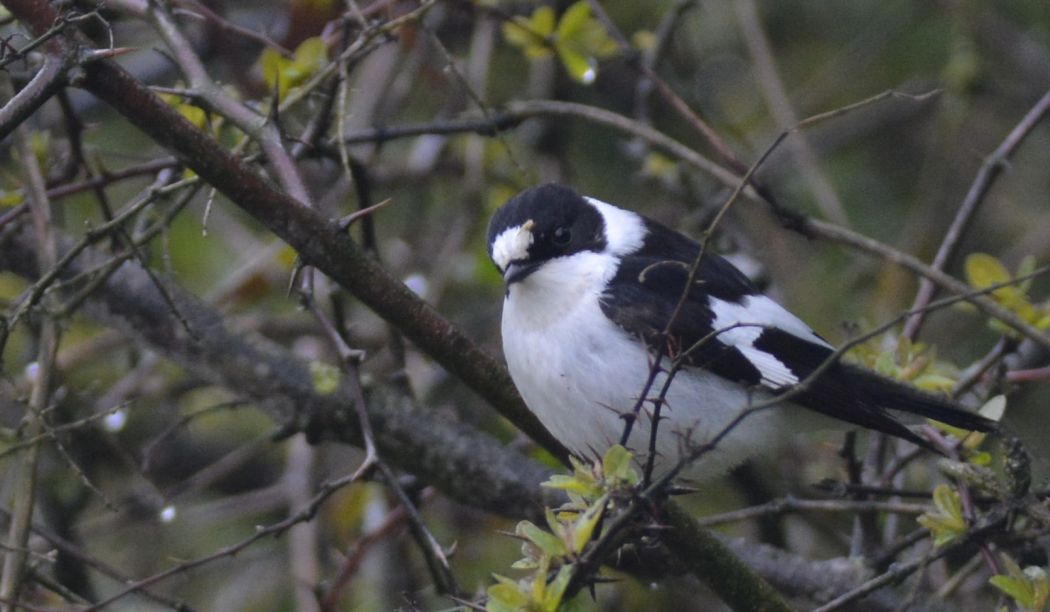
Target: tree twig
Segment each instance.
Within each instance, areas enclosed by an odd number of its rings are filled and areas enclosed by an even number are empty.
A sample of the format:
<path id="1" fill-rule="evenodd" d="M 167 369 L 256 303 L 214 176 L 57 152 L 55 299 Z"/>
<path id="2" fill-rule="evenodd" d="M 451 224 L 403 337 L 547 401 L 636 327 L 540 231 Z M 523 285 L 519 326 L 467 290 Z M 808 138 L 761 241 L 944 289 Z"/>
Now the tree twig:
<path id="1" fill-rule="evenodd" d="M 886 502 L 867 500 L 856 501 L 852 500 L 814 500 L 789 497 L 774 500 L 764 504 L 716 515 L 707 516 L 697 520 L 699 525 L 709 527 L 771 515 L 778 515 L 790 513 L 820 512 L 827 513 L 854 512 L 875 512 L 913 514 L 920 514 L 929 510 L 928 505 L 896 502 Z"/>
<path id="2" fill-rule="evenodd" d="M 742 35 L 751 55 L 755 69 L 758 86 L 780 131 L 789 131 L 800 122 L 792 106 L 776 67 L 776 62 L 760 20 L 755 0 L 739 0 L 733 4 Z M 839 225 L 847 225 L 847 214 L 832 185 L 821 169 L 817 158 L 805 135 L 800 133 L 787 143 L 798 163 L 804 179 L 809 185 L 819 208 L 826 218 Z"/>
<path id="3" fill-rule="evenodd" d="M 983 162 L 943 239 L 941 244 L 929 268 L 938 271 L 943 270 L 954 253 L 960 241 L 991 188 L 1006 166 L 1010 158 L 1017 149 L 1050 109 L 1050 91 L 1048 91 L 1036 103 L 991 154 Z M 913 306 L 913 310 L 930 301 L 936 294 L 937 284 L 930 276 L 922 275 Z M 915 315 L 907 321 L 903 334 L 906 338 L 915 339 L 924 320 L 924 312 L 918 308 Z"/>
<path id="4" fill-rule="evenodd" d="M 25 451 L 17 465 L 17 483 L 14 495 L 15 504 L 8 527 L 7 548 L 0 576 L 0 597 L 3 601 L 5 610 L 13 610 L 23 584 L 23 575 L 26 568 L 29 538 L 37 492 L 37 477 L 42 443 L 39 438 L 46 429 L 45 416 L 52 397 L 52 387 L 57 377 L 55 360 L 60 338 L 60 327 L 52 316 L 45 315 L 41 323 L 35 362 L 27 372 L 31 390 L 27 408 L 25 434 L 30 439 L 36 439 Z M 28 127 L 23 125 L 17 129 L 17 147 L 21 166 L 24 173 L 31 214 L 36 236 L 38 265 L 41 272 L 55 265 L 57 258 L 56 240 L 42 172 L 33 148 Z"/>
<path id="5" fill-rule="evenodd" d="M 0 108 L 0 141 L 8 135 L 65 85 L 69 71 L 75 64 L 71 54 L 64 54 L 57 56 L 51 53 L 45 53 L 42 66 L 28 83 Z"/>
<path id="6" fill-rule="evenodd" d="M 100 60 L 85 67 L 82 85 L 112 106 L 158 143 L 170 149 L 180 160 L 296 249 L 306 263 L 318 268 L 404 332 L 405 336 L 462 379 L 518 427 L 559 457 L 568 455 L 562 446 L 542 427 L 520 399 L 505 369 L 365 253 L 331 221 L 275 188 L 272 184 L 197 128 L 121 68 L 108 60 Z M 53 7 L 40 0 L 4 0 L 5 5 L 29 27 L 46 29 L 57 16 Z M 393 20 L 400 24 L 417 17 L 419 12 L 415 11 L 402 19 Z M 433 2 L 424 2 L 420 9 L 431 6 Z"/>

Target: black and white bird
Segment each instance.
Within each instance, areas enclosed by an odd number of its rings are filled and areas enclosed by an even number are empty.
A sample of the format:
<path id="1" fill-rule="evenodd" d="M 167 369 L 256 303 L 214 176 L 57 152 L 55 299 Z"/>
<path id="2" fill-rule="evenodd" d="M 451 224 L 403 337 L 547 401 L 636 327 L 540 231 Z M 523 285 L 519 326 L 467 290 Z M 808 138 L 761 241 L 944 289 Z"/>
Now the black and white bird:
<path id="1" fill-rule="evenodd" d="M 750 405 L 782 395 L 819 368 L 834 352 L 833 347 L 793 314 L 759 292 L 745 276 L 723 257 L 705 252 L 686 293 L 689 270 L 701 252 L 700 244 L 650 219 L 554 184 L 525 190 L 508 201 L 493 215 L 488 232 L 488 251 L 507 284 L 502 317 L 503 348 L 512 378 L 529 408 L 555 437 L 576 455 L 593 459 L 622 438 L 626 415 L 636 407 L 658 351 L 668 358 L 647 397 L 657 397 L 673 357 L 684 365 L 671 381 L 657 431 L 657 466 L 665 467 L 712 438 Z M 970 430 L 992 431 L 997 424 L 942 399 L 838 360 L 781 404 L 750 414 L 682 474 L 694 480 L 712 479 L 749 456 L 761 454 L 799 431 L 857 426 L 884 432 L 924 446 L 925 442 L 889 411 L 922 416 Z M 643 402 L 642 413 L 631 429 L 628 447 L 643 456 L 649 446 L 652 402 Z M 660 339 L 670 320 L 670 334 Z"/>

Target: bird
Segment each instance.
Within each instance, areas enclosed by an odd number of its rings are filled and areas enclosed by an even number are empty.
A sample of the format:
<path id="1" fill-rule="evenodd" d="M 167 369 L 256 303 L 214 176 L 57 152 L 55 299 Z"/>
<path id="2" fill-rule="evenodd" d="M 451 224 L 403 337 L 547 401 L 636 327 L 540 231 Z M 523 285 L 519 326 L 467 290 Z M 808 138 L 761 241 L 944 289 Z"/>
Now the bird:
<path id="1" fill-rule="evenodd" d="M 690 238 L 640 214 L 580 194 L 565 185 L 550 183 L 520 191 L 494 212 L 487 231 L 488 253 L 505 282 L 501 327 L 503 351 L 512 380 L 531 412 L 575 457 L 596 460 L 613 445 L 623 443 L 643 466 L 650 453 L 657 473 L 671 471 L 694 482 L 710 481 L 752 456 L 768 453 L 801 431 L 860 428 L 878 431 L 930 448 L 930 444 L 900 419 L 925 417 L 969 431 L 996 431 L 997 423 L 958 406 L 953 402 L 838 359 L 834 347 L 796 316 L 764 294 L 735 266 Z"/>

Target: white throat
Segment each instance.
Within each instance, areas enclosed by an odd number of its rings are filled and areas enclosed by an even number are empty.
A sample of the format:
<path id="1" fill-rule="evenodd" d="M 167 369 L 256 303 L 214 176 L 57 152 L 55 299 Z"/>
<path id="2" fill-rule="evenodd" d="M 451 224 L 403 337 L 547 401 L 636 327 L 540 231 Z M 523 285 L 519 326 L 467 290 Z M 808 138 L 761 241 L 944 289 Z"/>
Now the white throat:
<path id="1" fill-rule="evenodd" d="M 615 274 L 618 267 L 618 258 L 610 254 L 587 251 L 564 257 L 552 259 L 521 281 L 509 285 L 504 305 L 503 321 L 514 320 L 516 326 L 533 330 L 548 329 L 554 322 L 563 321 L 584 305 L 596 305 L 607 283 Z"/>

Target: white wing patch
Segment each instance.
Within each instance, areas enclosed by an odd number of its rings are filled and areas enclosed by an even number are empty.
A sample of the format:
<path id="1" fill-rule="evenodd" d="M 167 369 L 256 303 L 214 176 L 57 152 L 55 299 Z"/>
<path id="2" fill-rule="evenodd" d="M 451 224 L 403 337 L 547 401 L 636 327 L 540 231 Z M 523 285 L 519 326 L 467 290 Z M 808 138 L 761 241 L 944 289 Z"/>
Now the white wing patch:
<path id="1" fill-rule="evenodd" d="M 522 225 L 504 229 L 492 242 L 492 258 L 501 271 L 505 271 L 511 262 L 528 259 L 528 249 L 534 239 L 532 232 L 533 223 L 531 220 Z"/>
<path id="2" fill-rule="evenodd" d="M 799 379 L 788 366 L 772 354 L 754 347 L 755 342 L 766 328 L 776 328 L 809 342 L 829 347 L 830 345 L 814 333 L 806 324 L 768 297 L 760 296 L 746 296 L 739 305 L 709 296 L 709 303 L 715 318 L 712 325 L 720 341 L 737 349 L 759 371 L 763 383 L 777 389 L 798 383 Z"/>

